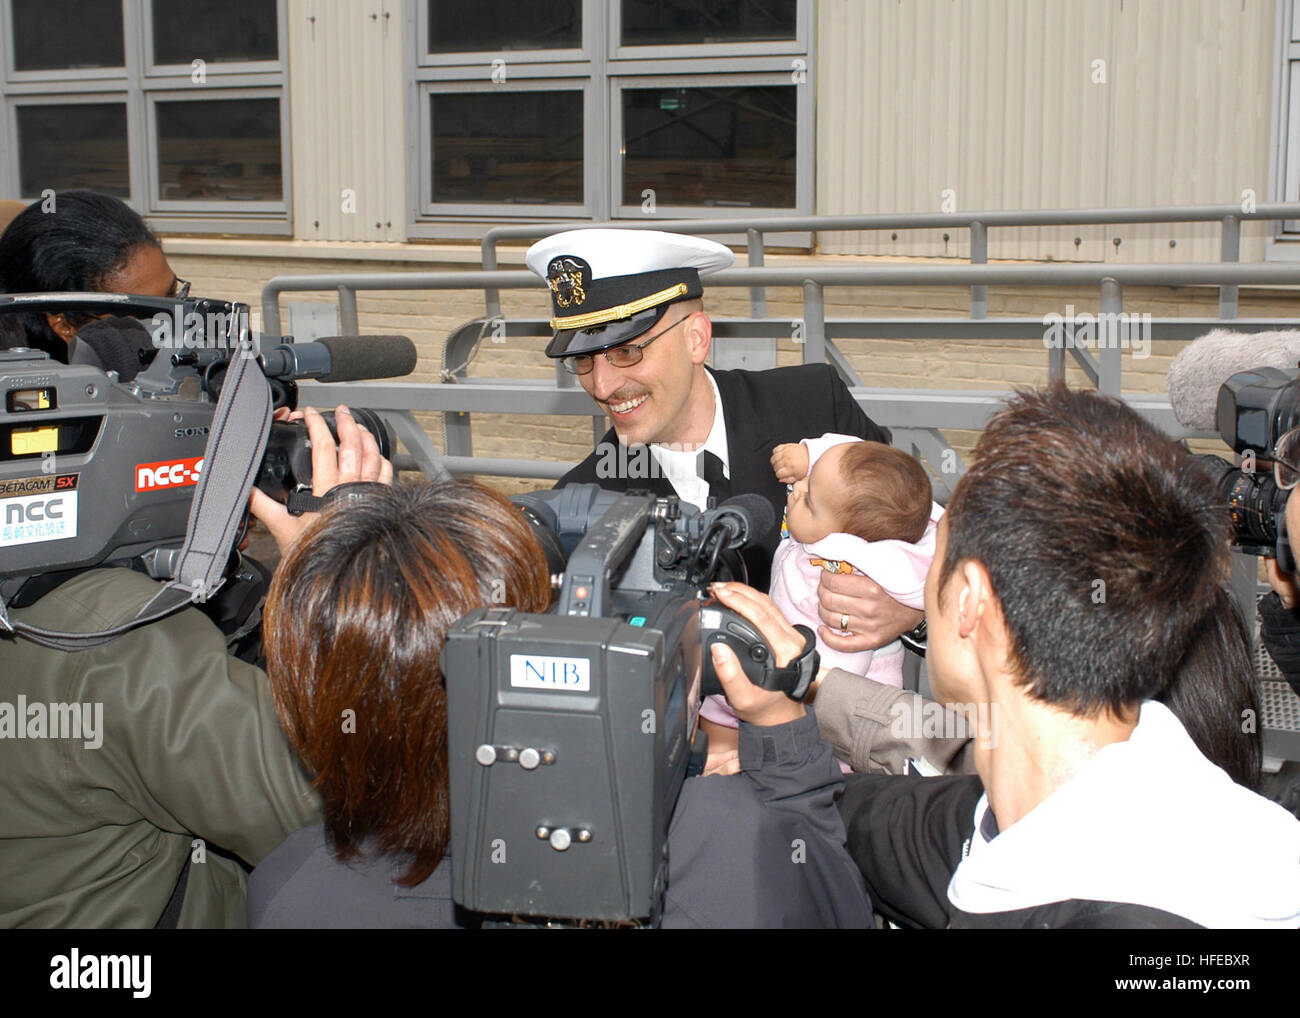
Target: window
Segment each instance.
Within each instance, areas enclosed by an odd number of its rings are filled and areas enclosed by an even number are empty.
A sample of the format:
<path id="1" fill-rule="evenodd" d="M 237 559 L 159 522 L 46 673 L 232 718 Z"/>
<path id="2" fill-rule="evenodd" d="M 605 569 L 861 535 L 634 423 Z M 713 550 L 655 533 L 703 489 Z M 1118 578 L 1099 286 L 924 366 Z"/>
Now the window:
<path id="1" fill-rule="evenodd" d="M 415 85 L 409 117 L 412 160 L 409 176 L 413 236 L 457 235 L 455 224 L 473 221 L 709 217 L 748 214 L 811 213 L 813 164 L 812 5 L 808 0 L 549 0 L 544 4 L 520 4 L 515 0 L 414 0 L 409 17 L 410 57 Z"/>
<path id="2" fill-rule="evenodd" d="M 286 80 L 285 0 L 0 0 L 0 58 L 3 62 L 4 102 L 0 114 L 0 131 L 5 140 L 0 175 L 4 193 L 36 201 L 49 190 L 88 188 L 124 198 L 160 229 L 288 234 L 290 209 Z"/>

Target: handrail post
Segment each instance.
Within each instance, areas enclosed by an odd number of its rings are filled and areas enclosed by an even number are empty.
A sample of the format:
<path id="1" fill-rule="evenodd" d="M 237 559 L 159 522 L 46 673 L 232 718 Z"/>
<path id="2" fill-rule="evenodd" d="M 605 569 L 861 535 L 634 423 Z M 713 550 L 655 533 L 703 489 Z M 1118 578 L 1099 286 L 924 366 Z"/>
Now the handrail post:
<path id="1" fill-rule="evenodd" d="M 356 291 L 354 287 L 347 285 L 340 285 L 338 289 L 339 325 L 341 335 L 350 336 L 359 335 L 359 324 Z"/>
<path id="2" fill-rule="evenodd" d="M 490 229 L 482 241 L 482 267 L 484 271 L 495 271 L 498 267 L 495 237 Z M 500 317 L 500 292 L 498 288 L 484 287 L 485 301 L 485 317 L 489 320 Z"/>
<path id="3" fill-rule="evenodd" d="M 1098 356 L 1098 393 L 1119 397 L 1122 392 L 1122 353 L 1121 340 L 1125 329 L 1122 318 L 1122 285 L 1112 277 L 1105 277 L 1101 280 L 1100 295 L 1100 317 L 1097 330 Z"/>
<path id="4" fill-rule="evenodd" d="M 970 227 L 970 264 L 987 264 L 988 256 L 988 245 L 987 228 L 982 222 L 971 222 Z M 987 285 L 971 285 L 970 319 L 987 319 L 988 312 Z"/>
<path id="5" fill-rule="evenodd" d="M 763 233 L 754 227 L 746 230 L 747 243 L 748 265 L 752 267 L 762 267 L 764 263 L 764 246 Z M 757 319 L 766 317 L 765 298 L 767 288 L 760 286 L 751 287 L 750 295 L 751 303 L 751 317 Z"/>
<path id="6" fill-rule="evenodd" d="M 1240 258 L 1240 218 L 1234 215 L 1228 215 L 1222 219 L 1221 250 L 1221 262 L 1238 262 Z M 1239 288 L 1236 284 L 1221 284 L 1219 288 L 1219 318 L 1229 319 L 1237 317 Z"/>
<path id="7" fill-rule="evenodd" d="M 824 363 L 826 359 L 824 294 L 822 285 L 807 279 L 803 284 L 804 340 L 804 363 Z"/>
<path id="8" fill-rule="evenodd" d="M 279 306 L 280 290 L 271 280 L 263 287 L 261 300 L 262 318 L 262 333 L 267 336 L 279 336 L 283 334 Z"/>

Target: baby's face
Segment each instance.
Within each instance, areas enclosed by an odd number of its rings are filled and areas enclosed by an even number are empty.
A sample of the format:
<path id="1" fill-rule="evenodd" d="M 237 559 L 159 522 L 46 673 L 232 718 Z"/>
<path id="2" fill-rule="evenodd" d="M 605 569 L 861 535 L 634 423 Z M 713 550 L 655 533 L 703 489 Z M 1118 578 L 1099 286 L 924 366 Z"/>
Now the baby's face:
<path id="1" fill-rule="evenodd" d="M 787 524 L 791 537 L 802 544 L 811 544 L 833 533 L 843 531 L 842 518 L 845 487 L 841 479 L 840 463 L 847 446 L 842 445 L 831 448 L 821 456 L 807 476 L 794 484 L 787 501 Z"/>

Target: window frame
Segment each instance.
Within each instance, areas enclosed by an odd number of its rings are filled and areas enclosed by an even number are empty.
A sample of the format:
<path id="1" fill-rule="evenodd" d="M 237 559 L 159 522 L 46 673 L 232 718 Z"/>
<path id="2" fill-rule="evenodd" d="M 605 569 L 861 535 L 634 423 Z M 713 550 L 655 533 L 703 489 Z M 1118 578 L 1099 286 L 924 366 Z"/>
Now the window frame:
<path id="1" fill-rule="evenodd" d="M 717 205 L 713 206 L 673 205 L 656 201 L 656 217 L 676 219 L 701 218 L 731 218 L 748 215 L 762 216 L 797 215 L 812 202 L 812 110 L 811 91 L 806 88 L 796 94 L 796 169 L 795 202 L 793 208 L 758 205 Z M 608 186 L 615 219 L 645 218 L 639 204 L 620 204 L 626 159 L 626 148 L 623 124 L 622 92 L 627 89 L 653 87 L 665 84 L 663 76 L 627 75 L 610 80 L 610 105 L 609 122 L 612 135 L 622 140 L 611 162 Z M 674 76 L 671 85 L 685 88 L 714 86 L 731 87 L 787 85 L 796 89 L 800 87 L 791 81 L 788 72 L 760 72 L 748 74 L 711 75 L 697 74 Z"/>
<path id="2" fill-rule="evenodd" d="M 620 40 L 622 24 L 622 0 L 611 0 L 608 21 L 608 50 L 611 60 L 670 59 L 700 60 L 700 46 L 709 46 L 711 57 L 737 57 L 782 55 L 799 56 L 810 56 L 813 31 L 812 3 L 798 2 L 795 18 L 795 39 L 785 39 L 749 42 L 721 42 L 674 45 L 655 44 L 645 45 L 623 45 Z"/>
<path id="3" fill-rule="evenodd" d="M 577 48 L 529 49 L 498 51 L 463 51 L 435 54 L 427 52 L 425 48 L 429 28 L 427 2 L 416 0 L 413 39 L 417 68 L 449 68 L 491 66 L 492 60 L 504 57 L 513 64 L 566 63 L 586 63 L 591 59 L 592 41 L 590 37 L 591 23 L 589 16 L 590 0 L 582 0 L 581 44 Z"/>
<path id="4" fill-rule="evenodd" d="M 0 134 L 8 150 L 0 161 L 0 189 L 9 194 L 19 194 L 21 181 L 16 108 L 26 105 L 53 105 L 83 102 L 118 102 L 126 105 L 129 197 L 123 199 L 146 219 L 151 228 L 166 233 L 223 233 L 291 237 L 293 208 L 287 29 L 287 0 L 276 0 L 279 59 L 273 62 L 204 63 L 205 83 L 192 82 L 192 64 L 153 65 L 150 58 L 151 0 L 121 0 L 125 63 L 123 67 L 20 72 L 13 70 L 15 38 L 12 29 L 12 0 L 0 0 L 0 75 L 4 93 L 0 108 Z M 272 202 L 164 202 L 159 193 L 160 172 L 155 110 L 157 101 L 193 101 L 270 97 L 279 99 L 282 199 Z M 24 200 L 39 200 L 39 195 L 19 195 Z"/>
<path id="5" fill-rule="evenodd" d="M 429 218 L 454 217 L 478 219 L 504 214 L 540 218 L 587 218 L 591 213 L 591 195 L 593 191 L 591 133 L 587 128 L 592 118 L 592 87 L 590 83 L 575 85 L 575 78 L 534 79 L 521 82 L 508 79 L 501 84 L 484 86 L 476 81 L 441 81 L 420 83 L 419 98 L 421 124 L 431 129 L 431 97 L 438 94 L 499 94 L 505 92 L 538 92 L 547 91 L 576 92 L 582 96 L 583 126 L 583 202 L 579 204 L 554 204 L 435 202 L 431 201 L 433 170 L 431 154 L 432 134 L 425 132 L 419 144 L 419 197 L 421 214 Z"/>
<path id="6" fill-rule="evenodd" d="M 223 88 L 219 95 L 205 95 L 199 98 L 191 91 L 155 89 L 145 94 L 147 134 L 155 146 L 155 157 L 146 163 L 147 194 L 151 209 L 158 215 L 191 215 L 204 213 L 219 205 L 223 212 L 238 215 L 274 213 L 287 216 L 291 207 L 287 200 L 258 202 L 229 200 L 168 200 L 161 197 L 161 167 L 158 160 L 157 109 L 158 102 L 207 102 L 231 99 L 275 99 L 279 104 L 280 144 L 282 180 L 287 177 L 288 153 L 286 122 L 288 111 L 283 97 L 277 89 L 268 87 L 247 87 L 243 88 Z"/>
<path id="7" fill-rule="evenodd" d="M 412 239 L 479 237 L 491 226 L 509 223 L 576 221 L 645 220 L 639 205 L 620 205 L 624 156 L 621 92 L 626 87 L 654 87 L 656 82 L 726 85 L 789 83 L 797 88 L 796 187 L 794 208 L 747 206 L 657 206 L 653 219 L 702 219 L 741 215 L 804 216 L 814 213 L 815 180 L 814 0 L 796 0 L 796 31 L 794 40 L 665 46 L 623 46 L 618 43 L 622 6 L 619 0 L 582 0 L 582 50 L 518 50 L 437 54 L 425 53 L 428 28 L 426 0 L 406 0 L 403 14 L 406 33 L 408 234 Z M 437 91 L 489 91 L 508 88 L 521 91 L 574 87 L 584 89 L 584 206 L 536 206 L 427 202 L 432 174 L 432 141 L 427 96 Z M 500 85 L 491 82 L 492 61 L 505 59 L 507 79 Z"/>

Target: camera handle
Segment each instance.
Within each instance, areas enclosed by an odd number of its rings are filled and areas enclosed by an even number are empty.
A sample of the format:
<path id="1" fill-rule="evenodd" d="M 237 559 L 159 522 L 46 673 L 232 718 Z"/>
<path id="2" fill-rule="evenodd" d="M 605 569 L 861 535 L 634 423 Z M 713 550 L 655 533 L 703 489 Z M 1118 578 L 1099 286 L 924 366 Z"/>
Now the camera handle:
<path id="1" fill-rule="evenodd" d="M 563 616 L 600 617 L 606 615 L 610 599 L 610 576 L 638 546 L 654 509 L 656 498 L 649 494 L 626 493 L 620 496 L 598 522 L 590 527 L 568 560 L 555 614 Z"/>

